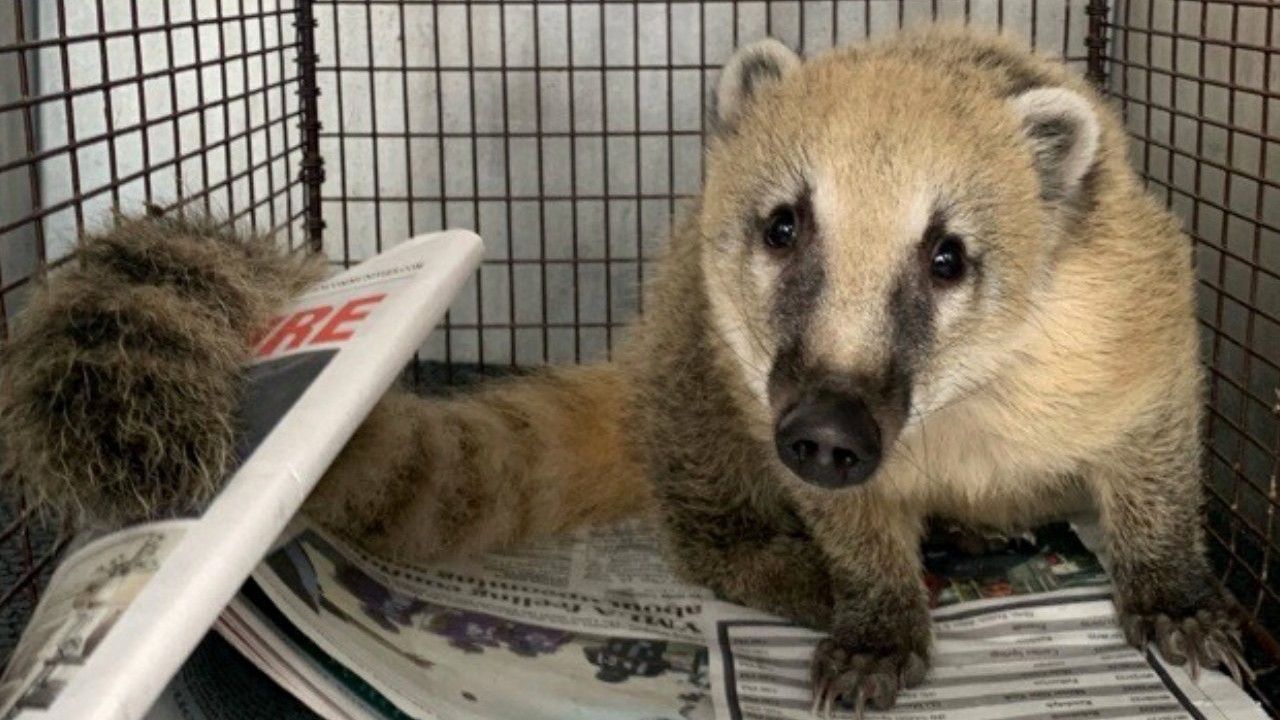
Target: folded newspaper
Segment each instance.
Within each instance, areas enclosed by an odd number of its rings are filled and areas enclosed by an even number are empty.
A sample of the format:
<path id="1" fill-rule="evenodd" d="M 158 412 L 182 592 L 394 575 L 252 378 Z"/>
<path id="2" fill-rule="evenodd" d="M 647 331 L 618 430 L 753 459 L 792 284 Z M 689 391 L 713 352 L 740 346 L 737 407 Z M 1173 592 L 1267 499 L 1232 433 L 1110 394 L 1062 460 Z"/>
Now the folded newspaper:
<path id="1" fill-rule="evenodd" d="M 329 720 L 509 718 L 523 720 L 791 719 L 812 717 L 808 661 L 819 635 L 781 619 L 715 600 L 707 590 L 679 582 L 664 561 L 654 529 L 640 521 L 582 532 L 563 541 L 446 565 L 419 567 L 387 563 L 294 516 L 214 626 L 236 650 L 318 716 Z M 1245 693 L 1221 673 L 1204 672 L 1199 679 L 1123 642 L 1102 566 L 1068 530 L 985 554 L 925 553 L 937 641 L 934 668 L 924 686 L 902 693 L 894 710 L 867 716 L 936 720 L 1052 718 L 1247 719 L 1267 716 Z M 9 720 L 61 717 L 54 702 L 159 568 L 201 521 L 179 520 L 138 526 L 96 540 L 71 555 L 58 570 L 0 685 L 0 719 Z M 179 677 L 163 690 L 147 716 L 153 720 L 258 717 L 231 701 L 203 702 Z M 287 373 L 261 385 L 278 399 L 255 409 L 267 427 L 290 422 L 289 399 L 300 391 Z M 323 359 L 291 355 L 290 368 L 312 368 Z M 344 290 L 367 294 L 371 277 Z"/>
<path id="2" fill-rule="evenodd" d="M 0 679 L 0 716 L 127 720 L 141 718 L 278 537 L 342 446 L 411 358 L 479 262 L 482 252 L 481 240 L 471 232 L 455 230 L 413 238 L 312 288 L 278 316 L 256 342 L 242 410 L 238 468 L 200 518 L 139 526 L 97 540 L 71 554 L 57 570 Z"/>

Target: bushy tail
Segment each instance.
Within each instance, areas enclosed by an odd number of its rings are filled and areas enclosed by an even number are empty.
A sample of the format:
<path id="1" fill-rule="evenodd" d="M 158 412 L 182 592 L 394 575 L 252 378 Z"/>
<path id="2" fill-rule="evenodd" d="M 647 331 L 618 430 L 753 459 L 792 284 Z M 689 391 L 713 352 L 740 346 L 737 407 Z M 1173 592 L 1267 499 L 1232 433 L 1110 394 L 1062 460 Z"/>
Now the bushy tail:
<path id="1" fill-rule="evenodd" d="M 0 427 L 6 490 L 17 490 L 46 512 L 110 527 L 202 509 L 235 462 L 236 419 L 251 336 L 288 300 L 323 275 L 322 261 L 282 252 L 269 238 L 243 237 L 203 220 L 147 218 L 120 221 L 113 230 L 85 240 L 74 258 L 45 282 L 17 323 L 0 363 Z M 617 365 L 554 371 L 492 384 L 477 392 L 447 400 L 425 400 L 397 390 L 382 399 L 308 502 L 309 512 L 323 522 L 388 556 L 431 559 L 492 548 L 649 510 L 649 488 L 627 453 L 623 433 L 626 384 Z"/>
<path id="2" fill-rule="evenodd" d="M 608 364 L 546 371 L 538 375 L 493 382 L 475 392 L 444 400 L 427 400 L 397 390 L 383 398 L 315 490 L 306 509 L 309 515 L 383 556 L 421 562 L 480 552 L 649 511 L 653 502 L 648 485 L 628 451 L 624 437 L 626 380 L 619 366 Z"/>
<path id="3" fill-rule="evenodd" d="M 322 259 L 284 252 L 268 237 L 245 237 L 204 220 L 149 217 L 118 222 L 109 232 L 85 239 L 73 259 L 51 275 L 19 318 L 0 365 L 0 432 L 7 489 L 19 491 L 44 512 L 112 526 L 199 509 L 215 491 L 234 461 L 235 417 L 250 337 L 284 302 L 324 274 Z"/>

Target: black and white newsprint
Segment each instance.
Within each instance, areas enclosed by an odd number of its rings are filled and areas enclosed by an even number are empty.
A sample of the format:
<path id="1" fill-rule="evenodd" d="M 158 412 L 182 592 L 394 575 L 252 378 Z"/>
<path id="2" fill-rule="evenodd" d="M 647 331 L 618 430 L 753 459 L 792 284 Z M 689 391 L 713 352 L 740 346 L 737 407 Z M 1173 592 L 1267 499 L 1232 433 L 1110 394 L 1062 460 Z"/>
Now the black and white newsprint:
<path id="1" fill-rule="evenodd" d="M 1164 664 L 1154 651 L 1140 652 L 1126 643 L 1116 623 L 1115 608 L 1106 589 L 1084 587 L 960 603 L 934 611 L 936 645 L 933 668 L 924 685 L 901 693 L 892 712 L 866 714 L 908 720 L 1065 720 L 1079 718 L 1153 720 L 1262 720 L 1267 715 L 1224 674 L 1203 671 L 1197 684 L 1182 669 Z M 821 636 L 808 630 L 731 605 L 708 603 L 705 620 L 714 635 L 712 671 L 719 720 L 794 720 L 813 717 L 808 675 L 808 661 Z M 853 717 L 848 711 L 837 710 L 834 717 Z"/>

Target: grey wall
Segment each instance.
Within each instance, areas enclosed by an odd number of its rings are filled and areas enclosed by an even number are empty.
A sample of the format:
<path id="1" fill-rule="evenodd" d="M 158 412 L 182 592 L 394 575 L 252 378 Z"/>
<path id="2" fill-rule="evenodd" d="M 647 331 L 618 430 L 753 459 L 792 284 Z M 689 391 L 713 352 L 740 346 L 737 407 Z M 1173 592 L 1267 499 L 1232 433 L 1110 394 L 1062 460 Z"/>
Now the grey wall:
<path id="1" fill-rule="evenodd" d="M 98 228 L 111 220 L 112 209 L 138 213 L 147 201 L 163 206 L 216 189 L 198 204 L 222 215 L 241 213 L 284 186 L 296 172 L 296 158 L 280 159 L 250 174 L 247 168 L 298 143 L 297 120 L 267 125 L 297 109 L 296 87 L 291 85 L 264 93 L 256 91 L 295 75 L 294 52 L 260 52 L 295 40 L 292 13 L 261 18 L 280 8 L 292 10 L 293 0 L 194 0 L 190 2 L 132 2 L 125 0 L 94 2 L 29 2 L 34 25 L 31 38 L 68 37 L 69 43 L 44 45 L 26 56 L 41 69 L 33 79 L 33 91 L 42 98 L 34 115 L 39 137 L 38 150 L 49 155 L 38 163 L 42 207 L 60 207 L 79 195 L 84 200 L 51 213 L 41 223 L 50 261 L 66 255 L 81 230 Z M 278 224 L 290 200 L 299 208 L 302 194 L 299 189 L 258 208 L 252 219 L 263 227 L 274 209 Z M 0 68 L 0 82 L 12 82 L 17 74 L 10 68 Z M 0 113 L 0 127 L 10 119 Z M 137 37 L 123 31 L 141 29 Z M 165 31 L 166 20 L 176 27 Z M 0 33 L 10 30 L 0 22 Z"/>

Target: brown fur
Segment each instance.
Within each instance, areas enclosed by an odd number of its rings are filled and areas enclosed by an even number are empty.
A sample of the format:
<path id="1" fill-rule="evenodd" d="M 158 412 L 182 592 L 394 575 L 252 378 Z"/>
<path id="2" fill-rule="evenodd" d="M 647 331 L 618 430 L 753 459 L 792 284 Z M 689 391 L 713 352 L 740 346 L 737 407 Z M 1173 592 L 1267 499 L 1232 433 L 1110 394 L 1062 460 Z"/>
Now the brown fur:
<path id="1" fill-rule="evenodd" d="M 917 544 L 927 515 L 942 515 L 977 524 L 1015 527 L 1092 508 L 1100 513 L 1125 630 L 1136 645 L 1153 638 L 1178 661 L 1238 667 L 1238 636 L 1203 553 L 1198 425 L 1201 395 L 1189 244 L 1172 216 L 1147 196 L 1125 159 L 1126 137 L 1115 113 L 1078 77 L 1011 44 L 958 33 L 935 32 L 825 55 L 754 91 L 711 147 L 699 223 L 678 235 L 646 326 L 697 328 L 688 332 L 647 333 L 642 358 L 680 356 L 702 365 L 722 388 L 703 407 L 663 397 L 672 372 L 690 373 L 689 364 L 653 370 L 640 394 L 653 417 L 642 437 L 656 482 L 691 492 L 712 484 L 686 471 L 663 472 L 680 448 L 706 447 L 696 456 L 727 484 L 741 485 L 740 475 L 785 488 L 827 559 L 834 592 L 833 635 L 815 659 L 815 690 L 822 705 L 839 696 L 857 704 L 889 705 L 900 686 L 920 680 L 930 644 Z M 932 338 L 909 366 L 913 392 L 905 417 L 886 409 L 881 424 L 896 440 L 868 485 L 832 492 L 799 481 L 768 452 L 780 396 L 768 368 L 790 340 L 800 343 L 805 360 L 798 382 L 818 382 L 825 375 L 886 381 L 898 312 L 893 280 L 912 257 L 911 200 L 920 187 L 949 189 L 949 210 L 970 222 L 971 239 L 985 250 L 984 284 L 939 296 Z M 787 338 L 796 323 L 778 324 L 776 298 L 785 275 L 743 238 L 755 232 L 742 218 L 767 212 L 799 173 L 808 173 L 821 234 L 823 287 L 798 338 Z M 1038 177 L 1033 142 L 1013 122 L 1008 99 L 1037 87 L 1067 88 L 1087 101 L 1101 127 L 1095 160 L 1071 193 Z M 811 580 L 803 570 L 779 589 L 735 599 L 768 607 Z M 684 556 L 687 568 L 721 552 L 719 540 Z M 762 528 L 780 511 L 772 497 L 755 514 Z M 694 516 L 687 502 L 666 508 L 669 516 Z M 726 423 L 744 430 L 736 437 L 721 432 Z M 726 420 L 725 397 L 739 417 Z"/>
<path id="2" fill-rule="evenodd" d="M 308 501 L 306 509 L 311 516 L 387 556 L 417 561 L 433 560 L 508 547 L 518 542 L 563 533 L 578 527 L 647 512 L 653 502 L 640 468 L 628 459 L 621 414 L 629 389 L 615 366 L 549 370 L 536 376 L 495 383 L 479 392 L 444 401 L 428 401 L 396 390 L 380 401 Z"/>
<path id="3" fill-rule="evenodd" d="M 250 335 L 279 305 L 323 274 L 320 261 L 281 251 L 269 237 L 241 237 L 206 220 L 122 219 L 106 233 L 86 238 L 70 263 L 54 272 L 16 323 L 0 368 L 0 425 L 7 490 L 22 494 L 41 511 L 112 526 L 199 509 L 215 491 L 234 460 L 234 417 Z"/>

